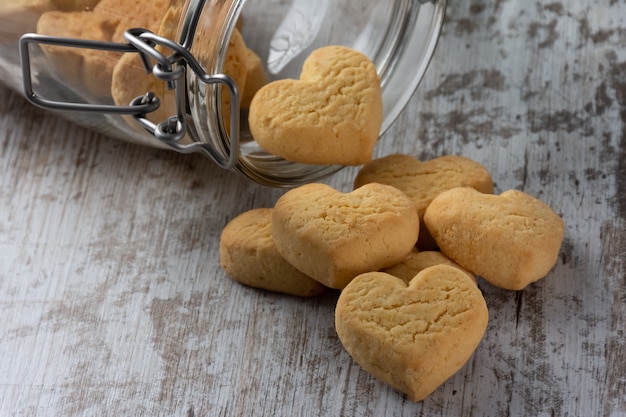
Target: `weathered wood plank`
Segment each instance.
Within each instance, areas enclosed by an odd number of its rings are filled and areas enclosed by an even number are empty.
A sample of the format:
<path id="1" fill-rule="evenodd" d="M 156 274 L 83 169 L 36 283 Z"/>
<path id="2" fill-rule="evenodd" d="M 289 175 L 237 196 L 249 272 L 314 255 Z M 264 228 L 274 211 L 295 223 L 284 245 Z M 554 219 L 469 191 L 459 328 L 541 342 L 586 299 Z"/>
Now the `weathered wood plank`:
<path id="1" fill-rule="evenodd" d="M 468 364 L 425 401 L 416 405 L 362 371 L 343 350 L 333 329 L 335 293 L 307 301 L 248 289 L 229 280 L 218 266 L 218 234 L 229 219 L 250 208 L 271 205 L 283 191 L 261 187 L 211 165 L 205 158 L 137 147 L 83 130 L 34 108 L 7 89 L 0 90 L 0 254 L 0 415 L 127 415 L 176 416 L 302 415 L 400 416 L 405 415 L 507 415 L 626 416 L 626 239 L 626 175 L 626 3 L 617 1 L 535 2 L 531 4 L 504 0 L 450 2 L 442 38 L 426 77 L 399 119 L 381 141 L 376 153 L 407 152 L 425 159 L 445 154 L 462 154 L 484 163 L 493 173 L 498 192 L 515 187 L 543 199 L 562 215 L 566 225 L 565 240 L 558 263 L 549 277 L 521 292 L 505 292 L 479 280 L 491 313 L 487 335 Z M 328 179 L 333 186 L 349 191 L 356 169 L 351 167 Z"/>

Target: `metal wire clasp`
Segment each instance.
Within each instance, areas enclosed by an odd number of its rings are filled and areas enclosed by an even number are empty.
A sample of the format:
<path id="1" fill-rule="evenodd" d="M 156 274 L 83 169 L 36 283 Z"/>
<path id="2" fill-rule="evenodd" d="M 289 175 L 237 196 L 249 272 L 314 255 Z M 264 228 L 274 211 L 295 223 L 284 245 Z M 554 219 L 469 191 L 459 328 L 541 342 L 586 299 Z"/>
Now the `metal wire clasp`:
<path id="1" fill-rule="evenodd" d="M 199 63 L 187 48 L 171 40 L 157 35 L 145 29 L 128 29 L 124 34 L 125 43 L 110 42 L 67 38 L 34 34 L 24 34 L 20 40 L 20 51 L 24 92 L 27 99 L 36 106 L 51 110 L 92 112 L 130 115 L 141 124 L 143 128 L 159 140 L 180 153 L 205 152 L 220 166 L 227 169 L 233 168 L 237 163 L 239 151 L 239 93 L 237 85 L 232 78 L 224 74 L 207 74 Z M 151 91 L 132 100 L 127 106 L 68 102 L 47 99 L 34 92 L 29 44 L 42 44 L 130 53 L 138 53 L 147 72 L 166 83 L 168 89 L 174 90 L 176 101 L 176 114 L 158 123 L 154 123 L 147 118 L 147 114 L 158 109 L 162 101 Z M 187 68 L 194 72 L 200 81 L 209 84 L 221 84 L 229 90 L 231 96 L 230 105 L 230 144 L 228 152 L 222 154 L 209 144 L 201 142 L 181 143 L 187 132 L 186 115 L 186 75 Z M 156 49 L 157 44 L 173 52 L 167 56 Z"/>

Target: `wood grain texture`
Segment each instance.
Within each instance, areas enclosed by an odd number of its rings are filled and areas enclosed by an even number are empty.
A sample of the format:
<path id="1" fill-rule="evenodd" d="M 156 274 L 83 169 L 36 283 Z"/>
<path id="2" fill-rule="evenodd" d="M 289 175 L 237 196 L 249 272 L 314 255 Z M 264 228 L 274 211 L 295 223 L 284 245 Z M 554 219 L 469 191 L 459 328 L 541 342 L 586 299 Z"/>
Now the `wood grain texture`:
<path id="1" fill-rule="evenodd" d="M 439 47 L 418 92 L 375 150 L 378 156 L 400 151 L 425 159 L 455 153 L 479 160 L 492 172 L 498 192 L 513 188 L 528 192 L 552 206 L 565 219 L 565 240 L 556 266 L 547 278 L 520 292 L 502 291 L 478 280 L 491 313 L 486 337 L 468 364 L 422 403 L 413 403 L 361 370 L 342 348 L 332 325 L 336 293 L 305 300 L 246 288 L 228 279 L 218 265 L 218 240 L 222 227 L 237 214 L 255 207 L 271 206 L 284 191 L 262 187 L 212 165 L 206 158 L 135 146 L 89 132 L 35 108 L 6 88 L 0 89 L 0 369 L 0 416 L 284 416 L 305 415 L 328 416 L 626 416 L 626 29 L 626 4 L 623 0 L 539 1 L 487 0 L 450 1 Z M 357 169 L 349 167 L 326 181 L 347 192 Z"/>

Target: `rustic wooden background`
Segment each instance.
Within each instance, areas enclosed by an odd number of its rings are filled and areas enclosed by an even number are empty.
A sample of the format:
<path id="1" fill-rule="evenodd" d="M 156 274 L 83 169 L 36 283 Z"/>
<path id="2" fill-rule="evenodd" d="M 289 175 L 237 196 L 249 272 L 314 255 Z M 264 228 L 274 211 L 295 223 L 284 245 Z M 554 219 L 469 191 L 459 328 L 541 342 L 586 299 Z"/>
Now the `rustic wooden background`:
<path id="1" fill-rule="evenodd" d="M 626 416 L 626 0 L 531 1 L 497 0 L 450 0 L 442 36 L 428 73 L 404 112 L 378 145 L 377 156 L 400 151 L 425 159 L 457 153 L 480 161 L 492 171 L 498 192 L 515 187 L 538 197 L 553 207 L 565 219 L 565 239 L 557 265 L 546 279 L 520 292 L 501 291 L 480 280 L 491 314 L 486 336 L 467 365 L 422 403 L 413 403 L 361 370 L 341 347 L 332 325 L 336 292 L 308 301 L 243 287 L 228 279 L 218 265 L 218 237 L 225 223 L 244 210 L 273 204 L 284 191 L 262 187 L 211 165 L 207 159 L 140 147 L 96 135 L 33 107 L 5 87 L 0 92 L 0 416 L 450 416 Z M 356 169 L 344 169 L 327 182 L 347 192 Z"/>

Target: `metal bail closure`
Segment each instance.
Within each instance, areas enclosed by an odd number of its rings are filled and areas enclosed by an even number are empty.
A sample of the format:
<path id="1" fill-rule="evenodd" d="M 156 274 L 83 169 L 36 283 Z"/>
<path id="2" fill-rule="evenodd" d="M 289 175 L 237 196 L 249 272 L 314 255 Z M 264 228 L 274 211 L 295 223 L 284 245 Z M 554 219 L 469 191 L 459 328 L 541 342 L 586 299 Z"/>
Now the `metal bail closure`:
<path id="1" fill-rule="evenodd" d="M 237 163 L 239 155 L 239 115 L 240 97 L 237 85 L 232 78 L 224 74 L 207 74 L 199 63 L 187 48 L 169 39 L 161 37 L 145 29 L 129 29 L 124 34 L 125 43 L 87 40 L 32 34 L 24 34 L 20 40 L 20 52 L 23 80 L 23 89 L 26 97 L 32 104 L 48 110 L 89 112 L 131 115 L 142 127 L 156 138 L 178 152 L 185 153 L 200 152 L 206 154 L 219 166 L 226 169 L 233 169 Z M 160 107 L 161 101 L 152 91 L 134 99 L 126 106 L 69 102 L 47 99 L 34 92 L 29 44 L 39 44 L 120 52 L 125 53 L 139 53 L 146 71 L 166 83 L 168 89 L 174 90 L 176 105 L 176 114 L 159 123 L 152 122 L 146 116 Z M 222 153 L 209 144 L 201 142 L 181 143 L 187 132 L 186 97 L 186 73 L 188 67 L 198 76 L 199 80 L 207 84 L 221 84 L 229 90 L 231 96 L 230 105 L 230 142 L 227 150 Z M 173 52 L 168 57 L 156 49 L 157 44 Z"/>

